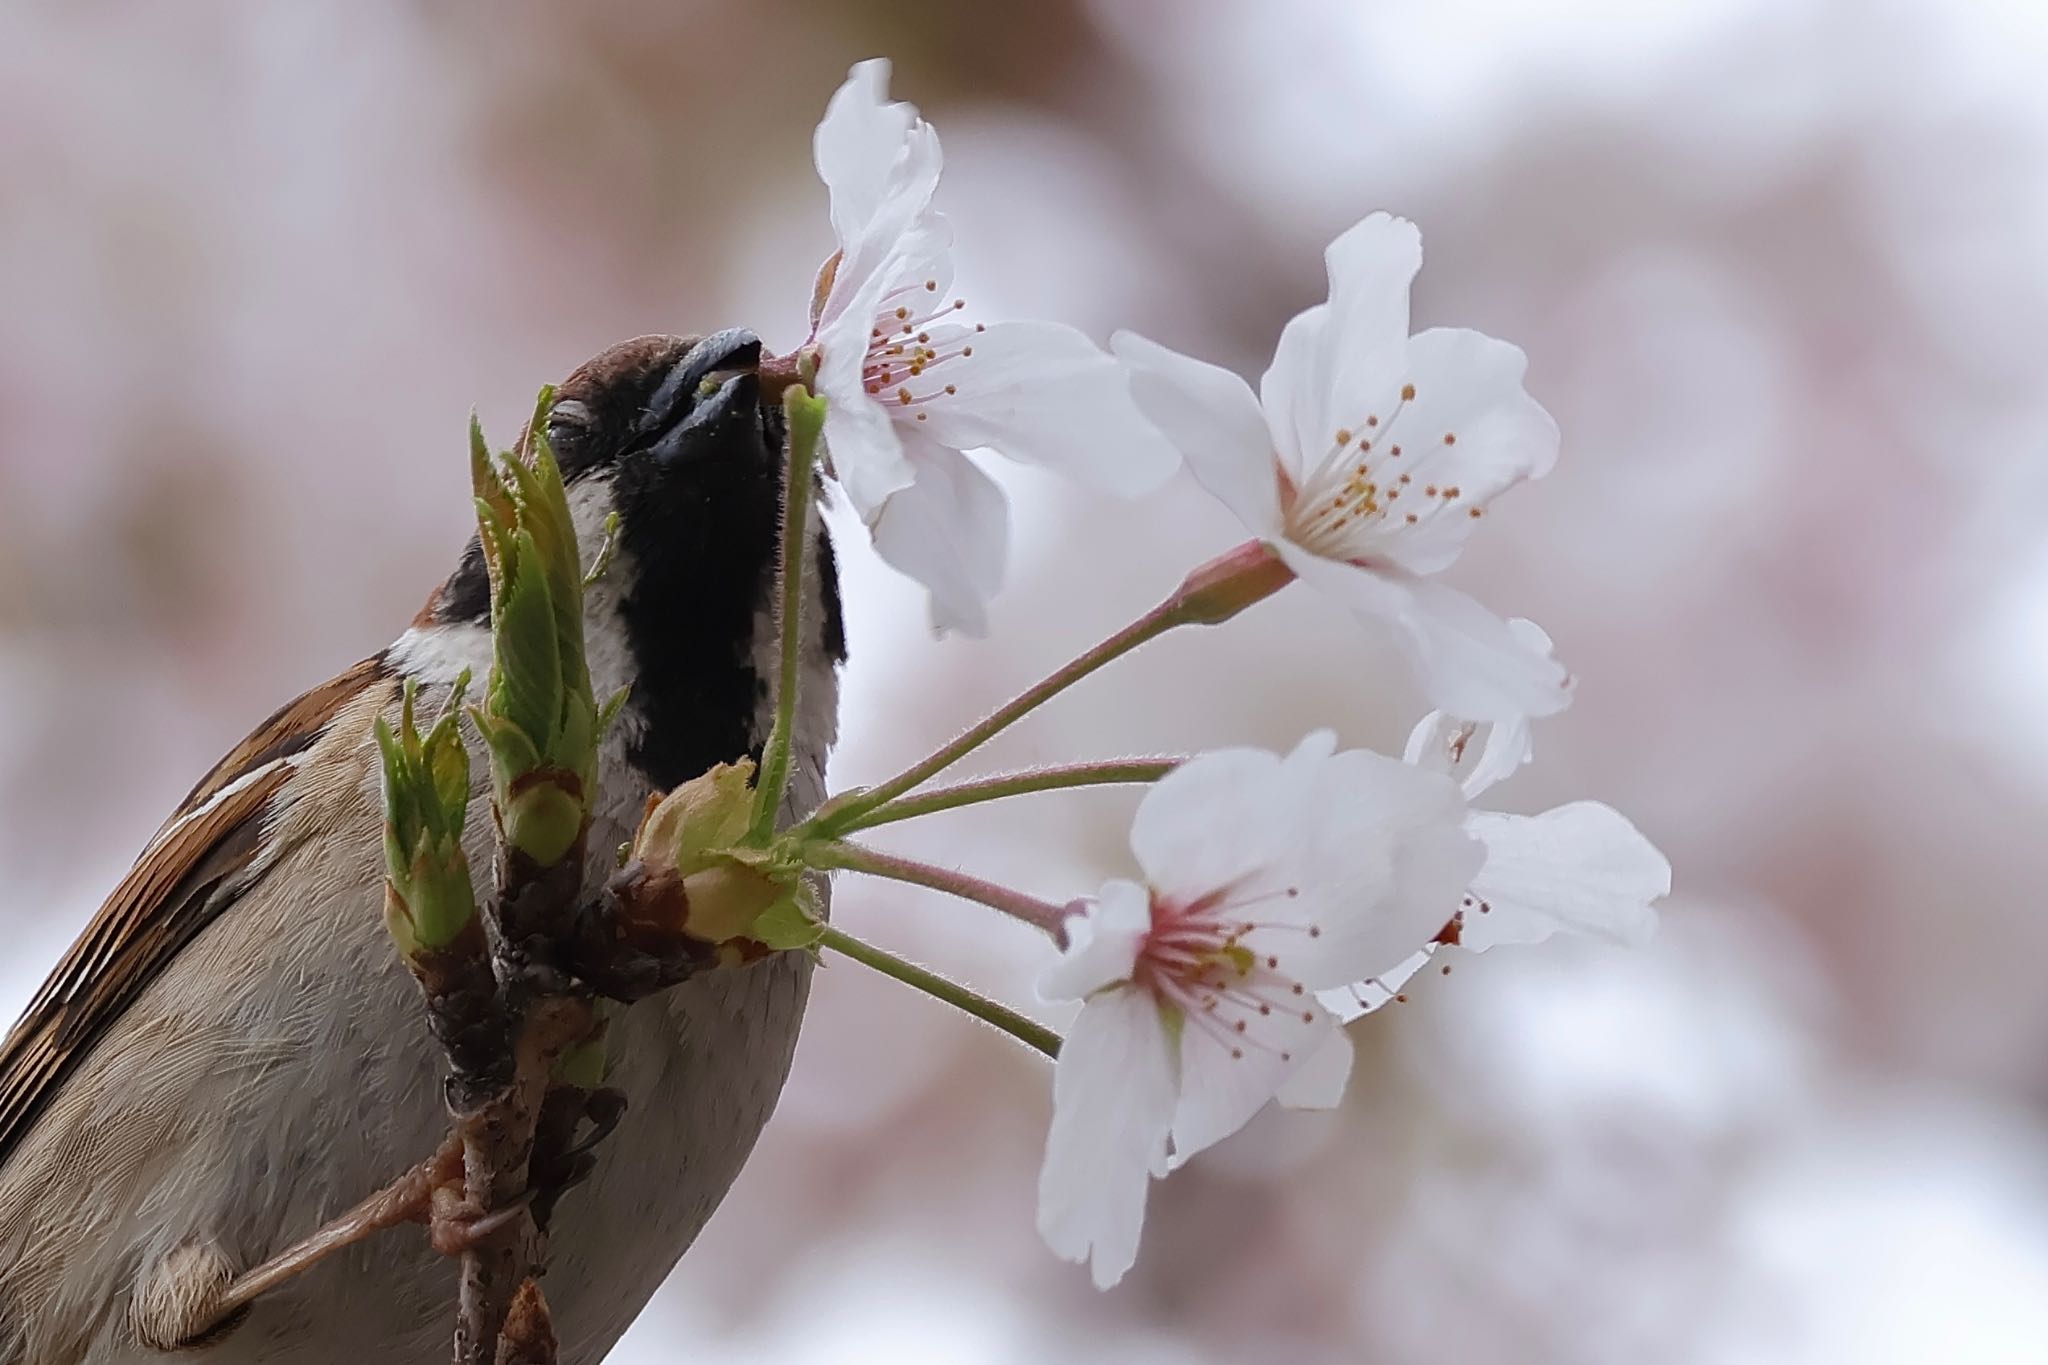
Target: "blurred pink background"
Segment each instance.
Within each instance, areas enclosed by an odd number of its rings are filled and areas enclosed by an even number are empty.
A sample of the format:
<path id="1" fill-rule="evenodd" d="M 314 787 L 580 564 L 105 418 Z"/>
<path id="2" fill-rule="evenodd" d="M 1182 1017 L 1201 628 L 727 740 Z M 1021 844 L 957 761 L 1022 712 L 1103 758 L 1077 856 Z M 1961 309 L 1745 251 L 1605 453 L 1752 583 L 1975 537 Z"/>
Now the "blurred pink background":
<path id="1" fill-rule="evenodd" d="M 2048 84 L 2048 8 L 2013 4 L 1718 0 L 1683 5 L 1465 0 L 800 5 L 607 1 L 587 4 L 10 5 L 0 29 L 0 857 L 11 1013 L 198 772 L 274 705 L 391 638 L 453 561 L 468 522 L 461 431 L 471 404 L 508 436 L 537 385 L 626 334 L 749 324 L 780 348 L 800 340 L 812 270 L 831 247 L 809 130 L 850 62 L 879 53 L 945 137 L 964 292 L 985 313 L 1128 327 L 1255 374 L 1287 316 L 1320 297 L 1323 242 L 1375 207 L 1415 217 L 1429 248 L 1414 314 L 1515 339 L 1567 439 L 1557 474 L 1502 501 L 1452 580 L 1550 629 L 1581 687 L 1501 802 L 1526 811 L 1586 796 L 1617 804 L 1672 856 L 1678 885 L 1656 947 L 1630 954 L 1563 942 L 1484 960 L 1356 1027 L 1362 1067 L 1341 1115 L 1269 1117 L 1158 1188 L 1139 1270 L 1106 1297 L 1038 1246 L 1030 1219 L 1049 1080 L 1035 1056 L 845 964 L 824 972 L 794 1079 L 752 1169 L 615 1360 L 990 1365 L 1029 1362 L 2026 1362 L 2048 1341 L 2048 784 Z M 930 641 L 918 596 L 845 535 L 852 647 L 838 782 L 873 780 L 1160 597 L 1192 563 L 1232 544 L 1231 519 L 1185 479 L 1142 507 L 1104 506 L 1007 466 L 1019 548 L 987 642 Z M 1243 742 L 1285 747 L 1314 726 L 1395 751 L 1420 708 L 1396 665 L 1293 592 L 1219 631 L 1164 641 L 1007 737 L 985 766 Z M 890 845 L 1066 898 L 1124 870 L 1128 795 L 1095 795 L 904 827 Z M 936 896 L 847 885 L 842 921 L 1021 1003 L 1043 955 L 1027 934 Z"/>

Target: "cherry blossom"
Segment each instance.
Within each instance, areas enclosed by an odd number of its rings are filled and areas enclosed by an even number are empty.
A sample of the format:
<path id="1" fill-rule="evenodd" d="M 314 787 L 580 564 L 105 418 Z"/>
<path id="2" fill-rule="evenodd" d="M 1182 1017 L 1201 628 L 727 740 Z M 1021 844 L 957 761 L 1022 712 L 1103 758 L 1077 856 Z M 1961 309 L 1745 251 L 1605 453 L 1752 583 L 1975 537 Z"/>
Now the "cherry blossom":
<path id="1" fill-rule="evenodd" d="M 1459 952 L 1481 952 L 1497 946 L 1536 944 L 1563 930 L 1633 947 L 1647 940 L 1656 928 L 1655 902 L 1670 893 L 1671 875 L 1669 861 L 1619 812 L 1598 802 L 1580 800 L 1531 817 L 1478 810 L 1468 813 L 1465 829 L 1485 847 L 1485 860 L 1454 913 L 1429 945 L 1395 967 L 1319 997 L 1347 1022 L 1401 997 L 1407 982 L 1429 965 L 1448 973 Z M 1414 728 L 1405 751 L 1408 763 L 1458 780 L 1467 798 L 1476 797 L 1520 767 L 1530 757 L 1526 726 L 1486 726 L 1433 712 Z M 1549 640 L 1526 621 L 1510 623 L 1536 647 L 1547 650 Z"/>
<path id="2" fill-rule="evenodd" d="M 1502 620 L 1469 596 L 1429 577 L 1450 566 L 1501 493 L 1552 468 L 1560 445 L 1556 425 L 1523 388 L 1525 355 L 1510 344 L 1464 329 L 1435 329 L 1409 335 L 1408 288 L 1421 263 L 1420 233 L 1406 220 L 1375 213 L 1339 236 L 1326 251 L 1330 299 L 1297 315 L 1284 329 L 1257 396 L 1239 376 L 1123 331 L 1111 348 L 1133 370 L 1136 401 L 1181 451 L 1193 473 L 1298 575 L 1369 620 L 1390 626 L 1432 704 L 1456 714 L 1496 721 L 1555 713 L 1568 702 L 1567 674 L 1557 663 L 1518 640 Z"/>
<path id="3" fill-rule="evenodd" d="M 1178 456 L 1133 404 L 1125 370 L 1078 330 L 1053 322 L 981 322 L 952 291 L 951 228 L 931 204 L 943 164 L 938 136 L 912 105 L 887 99 L 889 63 L 873 59 L 856 65 L 829 105 L 813 142 L 817 168 L 829 192 L 831 218 L 839 249 L 819 277 L 810 346 L 817 357 L 816 389 L 827 399 L 826 440 L 832 471 L 867 525 L 881 557 L 928 589 L 933 629 L 983 633 L 986 605 L 1002 584 L 1007 554 L 1008 508 L 1002 489 L 966 452 L 981 449 L 1052 469 L 1112 495 L 1136 496 L 1160 484 L 1178 468 Z"/>
<path id="4" fill-rule="evenodd" d="M 1335 752 L 1333 736 L 1323 731 L 1284 757 L 1248 748 L 1208 752 L 1170 773 L 1148 793 L 1134 820 L 1130 841 L 1144 881 L 1112 880 L 1067 926 L 1067 949 L 1039 983 L 1046 999 L 1084 1001 L 1061 1051 L 1055 1078 L 1054 1114 L 1040 1184 L 1039 1228 L 1052 1250 L 1071 1261 L 1090 1260 L 1097 1286 L 1114 1284 L 1134 1261 L 1149 1181 L 1240 1128 L 1271 1099 L 1293 1107 L 1330 1107 L 1340 1099 L 1351 1065 L 1351 1044 L 1315 994 L 1391 969 L 1437 932 L 1479 865 L 1479 846 L 1463 832 L 1466 805 L 1454 782 L 1442 774 L 1364 751 Z"/>

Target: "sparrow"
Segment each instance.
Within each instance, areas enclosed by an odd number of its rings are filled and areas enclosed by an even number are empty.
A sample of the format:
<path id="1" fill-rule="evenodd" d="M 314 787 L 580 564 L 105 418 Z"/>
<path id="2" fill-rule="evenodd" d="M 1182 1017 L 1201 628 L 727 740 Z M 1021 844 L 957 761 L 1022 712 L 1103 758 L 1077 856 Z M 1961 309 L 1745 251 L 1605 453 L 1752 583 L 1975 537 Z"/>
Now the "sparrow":
<path id="1" fill-rule="evenodd" d="M 224 1323 L 208 1307 L 235 1275 L 305 1236 L 436 1149 L 447 1131 L 442 1056 L 426 1029 L 418 990 L 382 925 L 382 821 L 374 720 L 396 715 L 404 679 L 434 708 L 466 669 L 480 680 L 490 668 L 489 584 L 477 540 L 396 641 L 273 713 L 193 788 L 51 974 L 0 1049 L 0 1364 L 129 1365 L 178 1354 L 203 1365 L 422 1365 L 447 1359 L 456 1271 L 418 1236 L 387 1232 L 328 1259 Z M 587 655 L 596 696 L 631 691 L 601 750 L 584 885 L 602 887 L 651 796 L 762 747 L 773 719 L 784 419 L 760 389 L 758 338 L 737 329 L 702 338 L 648 335 L 610 347 L 566 379 L 547 418 L 587 567 L 595 563 L 614 513 L 612 557 L 586 592 Z M 590 1173 L 554 1210 L 546 1284 L 565 1364 L 601 1360 L 696 1237 L 745 1162 L 784 1085 L 808 993 L 810 961 L 793 951 L 702 975 L 614 1013 L 606 1030 L 607 1082 L 629 1100 Z M 813 514 L 806 568 L 802 669 L 787 820 L 821 800 L 845 645 L 830 538 Z M 472 733 L 474 798 L 464 844 L 475 868 L 492 865 L 487 761 Z"/>

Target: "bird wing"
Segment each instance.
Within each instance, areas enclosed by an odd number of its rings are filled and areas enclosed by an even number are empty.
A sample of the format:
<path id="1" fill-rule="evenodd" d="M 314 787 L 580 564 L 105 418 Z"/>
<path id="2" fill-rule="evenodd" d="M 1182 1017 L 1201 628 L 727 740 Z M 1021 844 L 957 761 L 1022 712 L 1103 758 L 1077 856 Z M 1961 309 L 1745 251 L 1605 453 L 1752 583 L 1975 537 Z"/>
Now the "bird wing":
<path id="1" fill-rule="evenodd" d="M 266 810 L 294 773 L 297 756 L 316 740 L 350 701 L 388 675 L 382 654 L 370 657 L 278 710 L 213 767 L 155 836 L 48 978 L 0 1047 L 0 1164 L 4 1162 L 64 1079 L 142 990 L 242 891 L 265 846 Z"/>

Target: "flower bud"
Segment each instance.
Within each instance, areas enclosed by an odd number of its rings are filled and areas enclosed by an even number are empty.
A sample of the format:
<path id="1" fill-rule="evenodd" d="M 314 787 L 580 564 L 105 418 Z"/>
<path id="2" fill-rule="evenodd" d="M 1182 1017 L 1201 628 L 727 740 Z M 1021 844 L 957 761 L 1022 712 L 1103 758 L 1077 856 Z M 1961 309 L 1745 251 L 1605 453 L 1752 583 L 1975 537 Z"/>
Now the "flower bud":
<path id="1" fill-rule="evenodd" d="M 582 634 L 583 570 L 563 481 L 546 433 L 553 391 L 543 388 L 528 430 L 529 457 L 490 454 L 473 418 L 471 433 L 471 460 L 479 533 L 491 590 L 493 665 L 482 703 L 471 712 L 490 752 L 494 807 L 507 849 L 541 867 L 554 866 L 578 848 L 585 833 L 599 739 L 620 698 L 600 710 L 593 696 Z"/>
<path id="2" fill-rule="evenodd" d="M 692 936 L 717 945 L 755 937 L 755 925 L 768 910 L 790 897 L 790 888 L 757 869 L 738 863 L 717 863 L 683 877 L 683 891 L 689 907 L 684 930 Z"/>
<path id="3" fill-rule="evenodd" d="M 735 763 L 718 765 L 651 804 L 630 849 L 633 889 L 625 895 L 644 928 L 656 927 L 714 945 L 733 945 L 747 955 L 763 916 L 792 899 L 793 887 L 757 857 L 734 856 L 745 841 L 753 812 L 755 765 L 744 757 Z"/>
<path id="4" fill-rule="evenodd" d="M 717 765 L 651 803 L 633 842 L 630 855 L 651 866 L 673 868 L 685 875 L 710 865 L 707 854 L 738 845 L 744 839 L 752 813 L 755 766 L 751 758 L 742 758 L 734 763 Z"/>
<path id="5" fill-rule="evenodd" d="M 410 679 L 405 685 L 399 726 L 396 731 L 380 717 L 374 728 L 382 759 L 387 926 L 407 959 L 416 963 L 426 954 L 446 948 L 474 926 L 476 911 L 470 870 L 462 842 L 469 798 L 469 760 L 457 728 L 455 707 L 468 678 L 458 682 L 446 711 L 423 737 L 415 722 L 416 689 Z"/>

